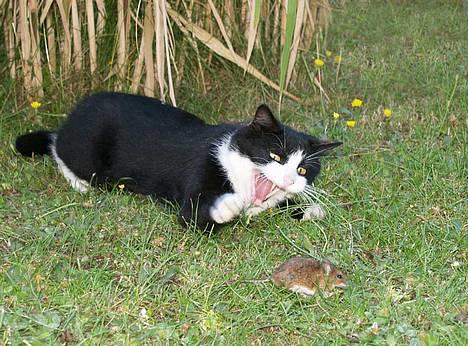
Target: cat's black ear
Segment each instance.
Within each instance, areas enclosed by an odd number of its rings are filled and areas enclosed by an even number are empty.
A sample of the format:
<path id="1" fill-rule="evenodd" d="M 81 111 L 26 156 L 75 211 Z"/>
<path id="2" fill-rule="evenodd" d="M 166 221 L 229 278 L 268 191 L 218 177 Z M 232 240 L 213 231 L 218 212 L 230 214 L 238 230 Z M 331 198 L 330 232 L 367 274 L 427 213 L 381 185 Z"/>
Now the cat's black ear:
<path id="1" fill-rule="evenodd" d="M 260 131 L 269 132 L 279 132 L 281 129 L 281 125 L 277 119 L 276 119 L 271 111 L 267 105 L 262 104 L 258 107 L 254 118 L 250 125 L 253 128 Z"/>
<path id="2" fill-rule="evenodd" d="M 338 141 L 323 140 L 319 139 L 314 139 L 309 142 L 311 149 L 316 153 L 320 155 L 325 155 L 326 152 L 339 146 L 343 144 L 342 142 Z"/>

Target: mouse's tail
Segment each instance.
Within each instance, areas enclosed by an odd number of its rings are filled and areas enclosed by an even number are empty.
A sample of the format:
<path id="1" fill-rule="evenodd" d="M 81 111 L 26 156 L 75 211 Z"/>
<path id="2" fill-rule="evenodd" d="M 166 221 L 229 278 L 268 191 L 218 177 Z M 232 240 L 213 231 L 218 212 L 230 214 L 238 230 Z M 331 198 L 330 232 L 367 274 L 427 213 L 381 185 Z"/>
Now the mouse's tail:
<path id="1" fill-rule="evenodd" d="M 235 283 L 241 284 L 246 283 L 253 283 L 255 284 L 260 283 L 264 283 L 271 282 L 271 278 L 263 278 L 265 279 L 261 279 L 243 280 L 236 279 L 230 280 L 225 282 L 226 285 L 231 285 Z"/>
<path id="2" fill-rule="evenodd" d="M 32 157 L 34 155 L 51 155 L 51 147 L 55 143 L 56 133 L 48 131 L 38 131 L 19 136 L 16 140 L 16 150 L 24 156 Z"/>
<path id="3" fill-rule="evenodd" d="M 262 279 L 258 279 L 244 280 L 241 282 L 248 283 L 264 283 L 271 282 L 271 278 L 264 278 Z"/>

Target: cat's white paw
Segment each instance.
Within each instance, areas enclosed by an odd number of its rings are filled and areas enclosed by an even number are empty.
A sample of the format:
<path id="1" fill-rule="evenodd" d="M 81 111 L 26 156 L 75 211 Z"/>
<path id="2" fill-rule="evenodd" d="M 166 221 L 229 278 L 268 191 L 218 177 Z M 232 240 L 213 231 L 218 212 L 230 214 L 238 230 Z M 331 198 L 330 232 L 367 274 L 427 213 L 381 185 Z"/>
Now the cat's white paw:
<path id="1" fill-rule="evenodd" d="M 89 189 L 89 183 L 81 179 L 77 178 L 73 179 L 73 178 L 66 177 L 69 182 L 73 188 L 74 189 L 79 192 L 84 193 L 88 191 Z"/>
<path id="2" fill-rule="evenodd" d="M 210 215 L 213 220 L 217 223 L 222 224 L 230 221 L 239 215 L 244 207 L 245 203 L 242 195 L 234 193 L 226 193 L 221 196 L 216 200 L 214 204 L 210 209 Z"/>
<path id="3" fill-rule="evenodd" d="M 250 217 L 255 216 L 259 214 L 265 210 L 265 207 L 259 206 L 255 206 L 257 207 L 251 207 L 246 210 L 246 215 Z"/>
<path id="4" fill-rule="evenodd" d="M 301 221 L 305 221 L 315 219 L 324 219 L 326 216 L 326 211 L 318 204 L 311 204 L 304 212 L 304 214 Z"/>

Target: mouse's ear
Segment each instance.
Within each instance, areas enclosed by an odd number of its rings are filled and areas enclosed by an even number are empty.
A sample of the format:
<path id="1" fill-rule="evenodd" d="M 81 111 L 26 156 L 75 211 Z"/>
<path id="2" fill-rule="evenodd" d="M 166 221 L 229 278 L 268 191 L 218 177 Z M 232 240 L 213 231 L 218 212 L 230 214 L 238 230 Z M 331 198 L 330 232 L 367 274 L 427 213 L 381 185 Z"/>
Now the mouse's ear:
<path id="1" fill-rule="evenodd" d="M 329 275 L 332 270 L 333 264 L 328 260 L 324 260 L 323 263 L 323 267 L 325 271 L 326 275 Z"/>

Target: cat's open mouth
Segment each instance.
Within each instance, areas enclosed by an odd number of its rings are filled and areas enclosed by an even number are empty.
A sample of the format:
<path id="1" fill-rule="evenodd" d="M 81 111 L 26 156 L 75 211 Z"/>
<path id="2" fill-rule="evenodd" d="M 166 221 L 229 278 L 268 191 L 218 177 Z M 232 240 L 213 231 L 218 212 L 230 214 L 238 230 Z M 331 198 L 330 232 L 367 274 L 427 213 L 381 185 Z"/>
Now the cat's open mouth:
<path id="1" fill-rule="evenodd" d="M 264 201 L 271 197 L 275 192 L 279 190 L 279 187 L 272 182 L 263 175 L 257 172 L 254 177 L 254 187 L 252 197 L 254 206 L 260 206 Z"/>

